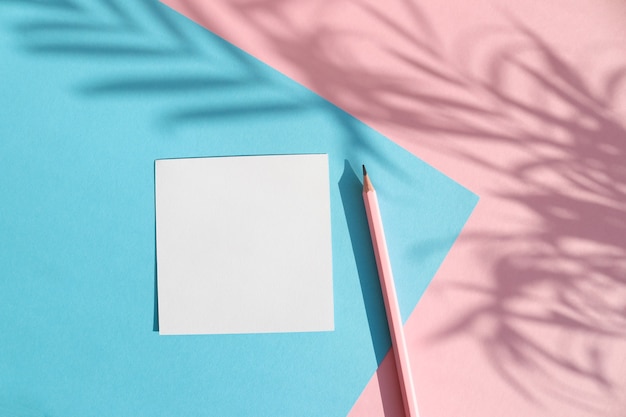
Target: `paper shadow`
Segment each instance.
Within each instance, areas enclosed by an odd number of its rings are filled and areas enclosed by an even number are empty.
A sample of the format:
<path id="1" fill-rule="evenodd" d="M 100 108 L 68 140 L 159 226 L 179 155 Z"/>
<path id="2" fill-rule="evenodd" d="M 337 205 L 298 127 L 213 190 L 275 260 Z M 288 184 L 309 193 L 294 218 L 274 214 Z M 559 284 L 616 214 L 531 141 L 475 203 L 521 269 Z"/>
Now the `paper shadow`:
<path id="1" fill-rule="evenodd" d="M 155 247 L 154 248 L 154 284 L 153 323 L 153 332 L 159 332 L 159 321 L 158 298 L 158 263 L 156 241 L 156 213 L 155 213 L 154 236 Z M 155 163 L 154 170 L 155 180 L 155 188 L 154 193 L 155 199 L 154 204 L 156 209 L 156 160 Z"/>
<path id="2" fill-rule="evenodd" d="M 154 280 L 154 301 L 153 324 L 153 331 L 155 332 L 159 332 L 159 323 L 158 300 L 158 296 L 157 273 L 157 268 L 156 255 L 155 253 L 155 257 Z"/>
<path id="3" fill-rule="evenodd" d="M 371 241 L 364 204 L 362 197 L 362 184 L 356 175 L 348 160 L 345 160 L 344 171 L 338 184 L 342 201 L 358 274 L 372 342 L 374 348 L 377 364 L 380 364 L 390 348 L 391 344 L 385 310 L 375 262 L 375 257 Z"/>

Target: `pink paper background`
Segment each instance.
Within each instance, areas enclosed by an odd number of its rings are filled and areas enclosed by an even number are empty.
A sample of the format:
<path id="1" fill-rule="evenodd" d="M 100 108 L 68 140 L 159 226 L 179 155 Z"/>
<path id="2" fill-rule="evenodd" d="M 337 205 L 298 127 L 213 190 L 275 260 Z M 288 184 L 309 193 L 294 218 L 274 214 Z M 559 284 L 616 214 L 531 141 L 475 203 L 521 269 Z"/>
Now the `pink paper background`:
<path id="1" fill-rule="evenodd" d="M 421 416 L 603 416 L 626 416 L 626 125 L 626 2 L 615 0 L 479 1 L 327 0 L 309 1 L 259 0 L 165 0 L 167 4 L 353 114 L 481 196 L 481 200 L 468 225 L 405 326 Z M 350 417 L 402 415 L 392 356 L 388 355 L 352 410 Z"/>

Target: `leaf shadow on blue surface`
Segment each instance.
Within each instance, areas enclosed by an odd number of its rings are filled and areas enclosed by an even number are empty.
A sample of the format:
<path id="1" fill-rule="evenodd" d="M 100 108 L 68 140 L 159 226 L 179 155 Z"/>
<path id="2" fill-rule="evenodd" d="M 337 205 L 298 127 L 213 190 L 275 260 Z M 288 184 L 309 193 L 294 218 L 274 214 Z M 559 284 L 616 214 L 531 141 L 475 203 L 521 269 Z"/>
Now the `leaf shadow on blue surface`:
<path id="1" fill-rule="evenodd" d="M 128 2 L 116 0 L 100 0 L 89 2 L 77 0 L 54 0 L 46 2 L 19 2 L 8 0 L 3 7 L 20 7 L 25 14 L 24 20 L 15 22 L 11 28 L 22 49 L 28 53 L 46 59 L 71 58 L 70 66 L 80 65 L 86 68 L 71 86 L 75 93 L 86 98 L 112 97 L 137 101 L 141 104 L 157 101 L 160 108 L 153 120 L 161 126 L 176 128 L 187 122 L 200 119 L 205 122 L 226 117 L 262 117 L 283 112 L 288 113 L 317 106 L 319 102 L 295 103 L 279 94 L 257 94 L 261 90 L 271 90 L 275 85 L 275 81 L 258 72 L 258 62 L 244 52 L 227 44 L 201 27 L 188 23 L 187 19 L 155 0 Z M 246 105 L 228 103 L 228 95 L 249 96 Z M 220 60 L 213 59 L 220 54 Z M 229 63 L 223 60 L 227 55 Z"/>

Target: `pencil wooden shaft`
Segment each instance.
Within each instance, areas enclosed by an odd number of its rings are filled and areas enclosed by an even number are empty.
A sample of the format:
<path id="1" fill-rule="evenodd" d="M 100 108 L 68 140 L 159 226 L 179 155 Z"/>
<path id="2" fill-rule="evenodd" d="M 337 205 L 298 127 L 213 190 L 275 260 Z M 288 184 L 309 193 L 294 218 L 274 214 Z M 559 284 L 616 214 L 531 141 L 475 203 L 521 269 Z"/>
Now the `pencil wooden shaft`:
<path id="1" fill-rule="evenodd" d="M 392 342 L 403 402 L 406 417 L 419 417 L 413 381 L 409 364 L 409 357 L 404 334 L 402 321 L 394 284 L 390 262 L 389 258 L 376 194 L 367 175 L 365 175 L 363 195 L 376 261 Z"/>

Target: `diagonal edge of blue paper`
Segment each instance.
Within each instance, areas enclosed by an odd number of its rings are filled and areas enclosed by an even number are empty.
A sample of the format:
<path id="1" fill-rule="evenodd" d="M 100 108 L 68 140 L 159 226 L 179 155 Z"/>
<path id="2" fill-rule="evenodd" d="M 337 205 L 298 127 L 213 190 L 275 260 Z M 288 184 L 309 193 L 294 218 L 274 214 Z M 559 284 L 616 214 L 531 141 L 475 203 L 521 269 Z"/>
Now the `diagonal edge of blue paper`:
<path id="1" fill-rule="evenodd" d="M 348 412 L 389 348 L 389 338 L 361 197 L 359 168 L 364 162 L 377 185 L 403 316 L 408 317 L 474 208 L 478 197 L 347 114 L 296 83 L 156 2 L 96 2 L 60 0 L 41 4 L 33 2 L 8 2 L 0 6 L 0 56 L 2 60 L 0 95 L 0 325 L 0 412 L 20 416 L 294 416 L 343 416 Z M 328 153 L 330 165 L 335 313 L 335 332 L 255 335 L 162 337 L 154 331 L 155 283 L 153 165 L 155 159 L 193 156 L 288 153 Z"/>

